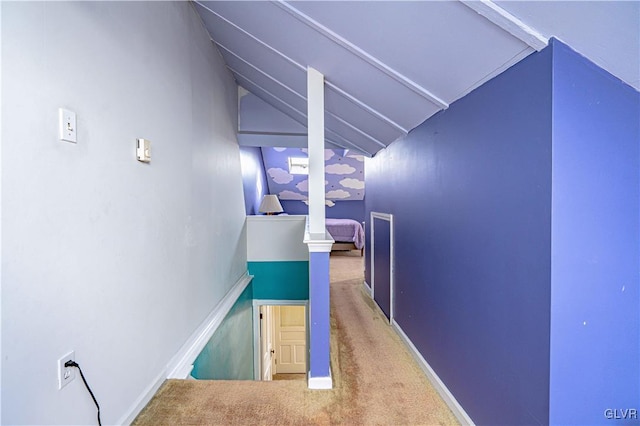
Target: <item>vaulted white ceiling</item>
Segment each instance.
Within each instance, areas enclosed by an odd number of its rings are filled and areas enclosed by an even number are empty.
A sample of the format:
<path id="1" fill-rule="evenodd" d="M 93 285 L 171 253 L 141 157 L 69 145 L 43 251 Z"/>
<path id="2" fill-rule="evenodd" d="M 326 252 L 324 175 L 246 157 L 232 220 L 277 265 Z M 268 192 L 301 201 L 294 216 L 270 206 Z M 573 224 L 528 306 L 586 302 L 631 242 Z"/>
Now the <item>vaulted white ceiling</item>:
<path id="1" fill-rule="evenodd" d="M 325 122 L 328 147 L 344 148 L 372 155 L 472 90 L 547 44 L 549 38 L 555 36 L 635 88 L 640 89 L 640 3 L 607 1 L 536 2 L 524 1 L 451 1 L 350 1 L 338 2 L 318 1 L 274 2 L 252 1 L 196 1 L 195 6 L 212 38 L 239 84 L 261 100 L 252 100 L 252 106 L 264 103 L 280 112 L 264 111 L 265 116 L 279 114 L 294 124 L 281 129 L 240 129 L 241 142 L 274 146 L 289 136 L 298 136 L 284 146 L 304 146 L 304 133 L 299 131 L 306 126 L 306 67 L 311 66 L 323 73 L 326 79 Z M 299 128 L 291 134 L 287 128 Z"/>

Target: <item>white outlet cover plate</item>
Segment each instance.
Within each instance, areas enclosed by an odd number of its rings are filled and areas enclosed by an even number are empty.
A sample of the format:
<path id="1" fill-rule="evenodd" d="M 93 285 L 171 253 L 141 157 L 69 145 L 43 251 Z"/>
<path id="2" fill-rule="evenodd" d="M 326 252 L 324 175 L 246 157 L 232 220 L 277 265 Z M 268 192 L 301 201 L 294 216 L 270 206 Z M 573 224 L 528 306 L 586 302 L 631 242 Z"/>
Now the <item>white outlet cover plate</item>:
<path id="1" fill-rule="evenodd" d="M 74 380 L 76 375 L 76 367 L 65 367 L 64 364 L 69 360 L 75 360 L 75 354 L 73 350 L 59 359 L 57 364 L 58 370 L 58 389 L 61 389 L 65 386 L 70 382 Z"/>

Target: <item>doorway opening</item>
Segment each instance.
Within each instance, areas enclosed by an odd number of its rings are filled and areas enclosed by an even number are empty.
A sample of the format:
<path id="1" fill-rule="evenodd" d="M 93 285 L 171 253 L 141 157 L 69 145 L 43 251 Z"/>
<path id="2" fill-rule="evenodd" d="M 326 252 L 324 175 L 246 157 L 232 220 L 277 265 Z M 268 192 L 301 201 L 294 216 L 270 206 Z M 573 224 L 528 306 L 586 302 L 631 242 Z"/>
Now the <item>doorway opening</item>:
<path id="1" fill-rule="evenodd" d="M 308 357 L 309 353 L 308 344 L 309 339 L 308 320 L 308 302 L 300 300 L 253 300 L 254 352 L 254 379 L 267 381 L 274 380 L 306 380 L 308 368 Z"/>

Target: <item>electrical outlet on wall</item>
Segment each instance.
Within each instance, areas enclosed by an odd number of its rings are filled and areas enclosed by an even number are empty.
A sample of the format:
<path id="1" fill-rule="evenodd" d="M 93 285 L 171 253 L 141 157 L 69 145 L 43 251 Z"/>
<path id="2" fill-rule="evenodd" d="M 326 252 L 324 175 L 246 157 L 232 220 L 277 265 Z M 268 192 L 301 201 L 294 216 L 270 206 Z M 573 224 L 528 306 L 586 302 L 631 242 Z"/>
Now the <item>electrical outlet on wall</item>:
<path id="1" fill-rule="evenodd" d="M 57 364 L 58 370 L 58 389 L 61 389 L 69 383 L 75 379 L 76 371 L 76 367 L 65 367 L 65 363 L 68 361 L 75 361 L 75 354 L 73 350 L 59 359 Z"/>

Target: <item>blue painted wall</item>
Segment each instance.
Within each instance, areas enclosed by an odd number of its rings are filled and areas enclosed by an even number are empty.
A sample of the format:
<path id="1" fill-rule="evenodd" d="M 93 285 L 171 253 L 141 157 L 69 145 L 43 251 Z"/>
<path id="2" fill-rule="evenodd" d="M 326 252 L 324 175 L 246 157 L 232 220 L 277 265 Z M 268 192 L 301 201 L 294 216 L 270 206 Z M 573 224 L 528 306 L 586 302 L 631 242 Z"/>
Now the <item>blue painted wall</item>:
<path id="1" fill-rule="evenodd" d="M 253 380 L 254 376 L 253 365 L 253 341 L 252 286 L 250 283 L 238 299 L 219 327 L 194 362 L 194 368 L 191 375 L 197 379 L 208 380 L 212 379 L 229 380 Z"/>
<path id="2" fill-rule="evenodd" d="M 249 261 L 248 266 L 249 274 L 254 276 L 252 283 L 253 285 L 253 299 L 259 299 L 288 300 L 305 300 L 309 299 L 309 261 Z"/>
<path id="3" fill-rule="evenodd" d="M 376 211 L 394 214 L 396 250 L 396 320 L 427 361 L 477 424 L 544 424 L 548 422 L 549 382 L 551 184 L 551 51 L 546 49 L 527 58 L 425 122 L 366 163 L 367 182 L 366 213 Z"/>
<path id="4" fill-rule="evenodd" d="M 365 205 L 364 201 L 353 200 L 351 201 L 335 201 L 335 206 L 325 208 L 325 213 L 327 218 L 349 218 L 361 222 L 365 221 Z M 281 200 L 281 203 L 285 212 L 289 214 L 302 215 L 308 215 L 308 206 L 301 201 L 293 200 Z"/>
<path id="5" fill-rule="evenodd" d="M 640 159 L 640 94 L 553 39 L 549 47 L 532 55 L 436 115 L 368 162 L 366 210 L 394 213 L 396 229 L 396 320 L 476 424 L 609 424 L 606 409 L 637 409 L 640 398 Z"/>
<path id="6" fill-rule="evenodd" d="M 551 377 L 551 424 L 610 424 L 605 415 L 605 409 L 640 409 L 640 329 L 639 254 L 640 134 L 640 94 L 560 43 L 555 43 L 553 54 L 553 137 L 552 232 Z M 640 424 L 637 416 L 634 424 Z"/>
<path id="7" fill-rule="evenodd" d="M 309 348 L 310 352 L 309 365 L 309 374 L 310 378 L 325 378 L 330 376 L 330 303 L 329 252 L 311 252 L 309 264 L 310 294 L 309 305 Z"/>
<path id="8" fill-rule="evenodd" d="M 246 147 L 240 146 L 241 161 L 245 206 L 247 215 L 251 215 L 260 214 L 258 210 L 264 194 L 268 194 L 268 185 L 262 157 L 261 149 L 257 147 Z"/>

